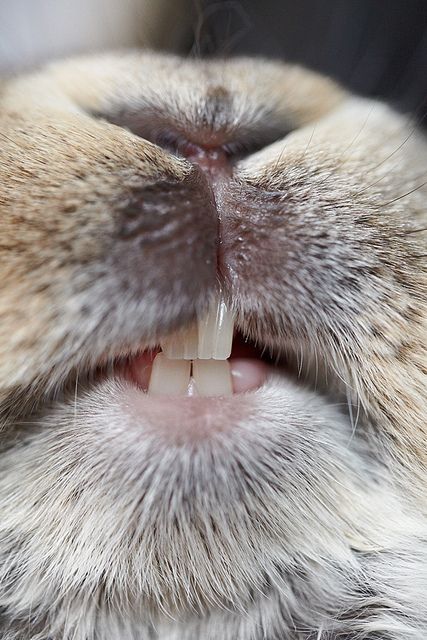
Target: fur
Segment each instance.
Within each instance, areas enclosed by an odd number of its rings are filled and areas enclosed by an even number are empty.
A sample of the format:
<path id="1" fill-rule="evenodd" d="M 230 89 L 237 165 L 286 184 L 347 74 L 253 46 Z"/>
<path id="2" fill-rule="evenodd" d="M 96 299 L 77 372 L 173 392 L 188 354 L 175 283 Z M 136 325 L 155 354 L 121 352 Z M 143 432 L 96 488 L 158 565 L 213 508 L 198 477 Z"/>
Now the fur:
<path id="1" fill-rule="evenodd" d="M 66 61 L 4 84 L 0 96 L 0 279 L 0 413 L 0 626 L 3 640 L 424 640 L 427 631 L 426 370 L 426 279 L 425 256 L 427 142 L 411 121 L 385 105 L 349 95 L 330 80 L 295 66 L 259 60 L 187 61 L 171 56 L 137 52 Z M 258 391 L 218 401 L 214 420 L 203 404 L 166 407 L 159 420 L 154 401 L 114 375 L 96 376 L 98 366 L 157 344 L 161 337 L 191 322 L 215 292 L 218 277 L 234 308 L 240 330 L 278 357 L 287 354 L 288 369 L 279 368 Z M 203 172 L 159 142 L 171 129 L 175 136 L 229 146 L 240 156 L 229 179 L 210 182 Z"/>

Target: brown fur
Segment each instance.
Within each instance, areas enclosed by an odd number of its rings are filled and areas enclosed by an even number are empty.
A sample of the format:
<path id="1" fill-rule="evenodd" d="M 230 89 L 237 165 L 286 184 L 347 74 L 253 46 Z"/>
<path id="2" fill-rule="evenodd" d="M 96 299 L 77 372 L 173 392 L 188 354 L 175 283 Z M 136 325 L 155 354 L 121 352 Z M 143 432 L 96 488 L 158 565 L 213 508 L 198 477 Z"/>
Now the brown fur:
<path id="1" fill-rule="evenodd" d="M 424 638 L 427 613 L 410 584 L 418 579 L 420 595 L 427 579 L 417 573 L 427 554 L 422 544 L 426 533 L 426 262 L 422 228 L 426 226 L 426 141 L 409 120 L 383 105 L 350 96 L 331 81 L 294 66 L 251 60 L 186 62 L 174 57 L 136 53 L 68 61 L 8 83 L 0 96 L 0 278 L 0 391 L 2 399 L 4 466 L 0 474 L 0 552 L 4 567 L 0 591 L 6 638 L 101 640 L 168 638 L 250 640 L 281 638 Z M 246 401 L 218 409 L 218 420 L 241 431 L 253 446 L 241 450 L 227 430 L 195 453 L 185 449 L 167 465 L 171 445 L 153 440 L 150 456 L 158 461 L 158 476 L 143 482 L 138 475 L 152 459 L 128 442 L 116 388 L 86 381 L 80 394 L 77 381 L 101 363 L 155 345 L 163 335 L 191 322 L 215 292 L 218 278 L 235 308 L 239 329 L 276 355 L 283 353 L 308 380 L 308 391 L 288 373 Z M 165 129 L 198 143 L 246 144 L 230 178 L 212 183 L 201 170 L 157 144 Z M 210 447 L 225 459 L 224 475 L 218 474 L 214 456 L 204 459 Z M 177 510 L 169 522 L 163 509 L 169 499 Z M 8 506 L 9 491 L 21 505 L 18 515 Z M 80 528 L 90 520 L 96 545 Z M 116 423 L 121 435 L 111 451 L 107 434 L 115 438 Z M 346 397 L 350 414 L 333 407 Z M 158 512 L 144 504 L 154 494 Z M 71 380 L 75 398 L 62 394 Z M 150 443 L 149 406 L 144 425 Z M 200 454 L 199 476 L 190 470 Z M 137 506 L 132 512 L 124 496 L 131 496 Z M 20 474 L 10 486 L 17 464 L 23 464 Z M 40 589 L 50 579 L 53 591 Z M 390 590 L 400 583 L 399 597 Z M 379 551 L 378 565 L 371 550 Z"/>

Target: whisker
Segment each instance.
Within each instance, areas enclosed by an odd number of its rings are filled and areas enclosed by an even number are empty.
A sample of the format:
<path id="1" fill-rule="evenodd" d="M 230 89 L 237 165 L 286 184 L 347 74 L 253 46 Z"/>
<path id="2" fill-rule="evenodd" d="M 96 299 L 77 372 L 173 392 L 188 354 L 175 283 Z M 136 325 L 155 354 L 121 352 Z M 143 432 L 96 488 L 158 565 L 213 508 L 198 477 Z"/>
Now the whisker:
<path id="1" fill-rule="evenodd" d="M 380 183 L 383 179 L 388 177 L 393 171 L 391 168 L 379 178 L 362 189 L 354 194 L 353 193 L 354 197 L 358 197 L 359 196 L 376 185 Z M 413 181 L 417 179 L 423 177 L 421 176 L 414 176 L 412 179 Z M 363 174 L 366 175 L 368 174 Z"/>
<path id="2" fill-rule="evenodd" d="M 73 417 L 73 424 L 74 428 L 76 427 L 77 423 L 77 407 L 78 391 L 78 387 L 79 373 L 77 370 L 76 377 L 74 395 Z"/>
<path id="3" fill-rule="evenodd" d="M 416 123 L 410 132 L 404 140 L 400 143 L 397 148 L 381 161 L 372 167 L 371 167 L 360 177 L 365 177 L 370 173 L 376 170 L 402 149 L 402 148 L 410 139 L 417 130 L 418 124 Z M 357 196 L 379 183 L 383 178 L 389 175 L 389 171 L 381 176 L 378 180 L 366 186 L 361 190 L 355 194 Z"/>
<path id="4" fill-rule="evenodd" d="M 351 397 L 349 393 L 349 386 L 346 389 L 347 400 L 347 404 L 349 412 L 350 422 L 352 426 L 352 431 L 347 446 L 351 446 L 350 445 L 354 438 L 359 420 L 360 414 L 360 399 L 357 394 L 356 417 L 353 416 L 353 408 L 354 406 Z"/>
<path id="5" fill-rule="evenodd" d="M 410 195 L 420 189 L 426 185 L 427 185 L 427 180 L 412 189 L 401 195 L 387 202 L 380 205 L 381 208 L 387 206 L 404 198 Z"/>
<path id="6" fill-rule="evenodd" d="M 345 157 L 348 152 L 360 136 L 365 128 L 372 113 L 376 105 L 374 103 L 370 109 L 362 125 L 357 133 L 350 142 L 347 147 L 344 148 L 339 157 L 338 163 L 334 165 L 334 169 L 330 173 L 325 176 L 318 186 L 322 186 L 331 176 L 335 174 L 337 168 L 343 166 L 348 159 Z"/>
<path id="7" fill-rule="evenodd" d="M 408 235 L 417 233 L 426 232 L 427 231 L 427 227 L 423 227 L 425 228 L 413 229 L 412 229 L 405 231 L 402 232 L 403 235 Z"/>
<path id="8" fill-rule="evenodd" d="M 316 131 L 317 123 L 315 123 L 311 134 L 306 146 L 306 147 L 301 157 L 301 159 L 304 159 L 312 142 L 315 131 Z"/>
<path id="9" fill-rule="evenodd" d="M 298 362 L 298 378 L 300 378 L 302 373 L 303 365 L 303 351 L 302 346 L 300 346 L 299 351 L 297 358 Z"/>

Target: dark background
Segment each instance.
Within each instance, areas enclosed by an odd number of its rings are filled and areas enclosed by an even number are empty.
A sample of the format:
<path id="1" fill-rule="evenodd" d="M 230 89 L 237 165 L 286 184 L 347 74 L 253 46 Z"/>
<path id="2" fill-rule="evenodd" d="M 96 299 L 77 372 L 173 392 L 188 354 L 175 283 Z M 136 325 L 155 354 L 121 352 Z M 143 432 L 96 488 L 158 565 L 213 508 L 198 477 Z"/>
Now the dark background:
<path id="1" fill-rule="evenodd" d="M 427 109 L 427 0 L 241 0 L 195 0 L 194 5 L 193 33 L 187 47 L 195 54 L 208 55 L 253 54 L 298 62 L 332 76 L 357 93 L 387 99 L 404 111 L 415 111 L 424 122 Z"/>
<path id="2" fill-rule="evenodd" d="M 8 75 L 32 69 L 48 60 L 76 54 L 141 46 L 193 55 L 228 55 L 249 54 L 298 62 L 332 76 L 357 93 L 387 99 L 404 111 L 414 111 L 426 125 L 427 99 L 427 0 L 0 0 L 0 75 Z"/>

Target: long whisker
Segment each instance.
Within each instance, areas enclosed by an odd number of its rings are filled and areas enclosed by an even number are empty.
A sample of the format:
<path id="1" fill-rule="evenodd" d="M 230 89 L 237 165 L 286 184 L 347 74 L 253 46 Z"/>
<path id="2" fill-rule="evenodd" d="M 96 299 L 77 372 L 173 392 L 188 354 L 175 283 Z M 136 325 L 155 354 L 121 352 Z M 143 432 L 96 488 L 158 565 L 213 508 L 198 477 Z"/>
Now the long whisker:
<path id="1" fill-rule="evenodd" d="M 408 235 L 417 233 L 426 232 L 427 231 L 427 227 L 423 227 L 425 228 L 413 229 L 407 230 L 403 232 L 402 231 L 403 235 Z"/>
<path id="2" fill-rule="evenodd" d="M 343 166 L 348 159 L 349 158 L 345 156 L 355 143 L 362 133 L 365 128 L 372 113 L 376 105 L 374 103 L 371 107 L 364 121 L 356 135 L 353 138 L 348 145 L 344 148 L 339 157 L 339 161 L 334 165 L 334 169 L 328 174 L 320 182 L 318 186 L 322 186 L 330 177 L 336 173 L 336 169 Z"/>
<path id="3" fill-rule="evenodd" d="M 380 205 L 381 208 L 387 206 L 404 198 L 410 195 L 420 189 L 426 185 L 427 185 L 427 180 L 412 189 L 401 195 L 387 202 Z"/>
<path id="4" fill-rule="evenodd" d="M 393 152 L 392 152 L 380 162 L 372 167 L 362 175 L 362 177 L 366 176 L 371 173 L 377 169 L 393 157 L 397 153 L 402 149 L 402 148 L 410 139 L 417 130 L 417 125 L 415 124 L 411 131 L 407 136 Z M 383 174 L 379 179 L 369 184 L 355 194 L 357 196 L 363 193 L 383 180 L 386 176 L 390 175 L 388 171 L 387 173 Z"/>

